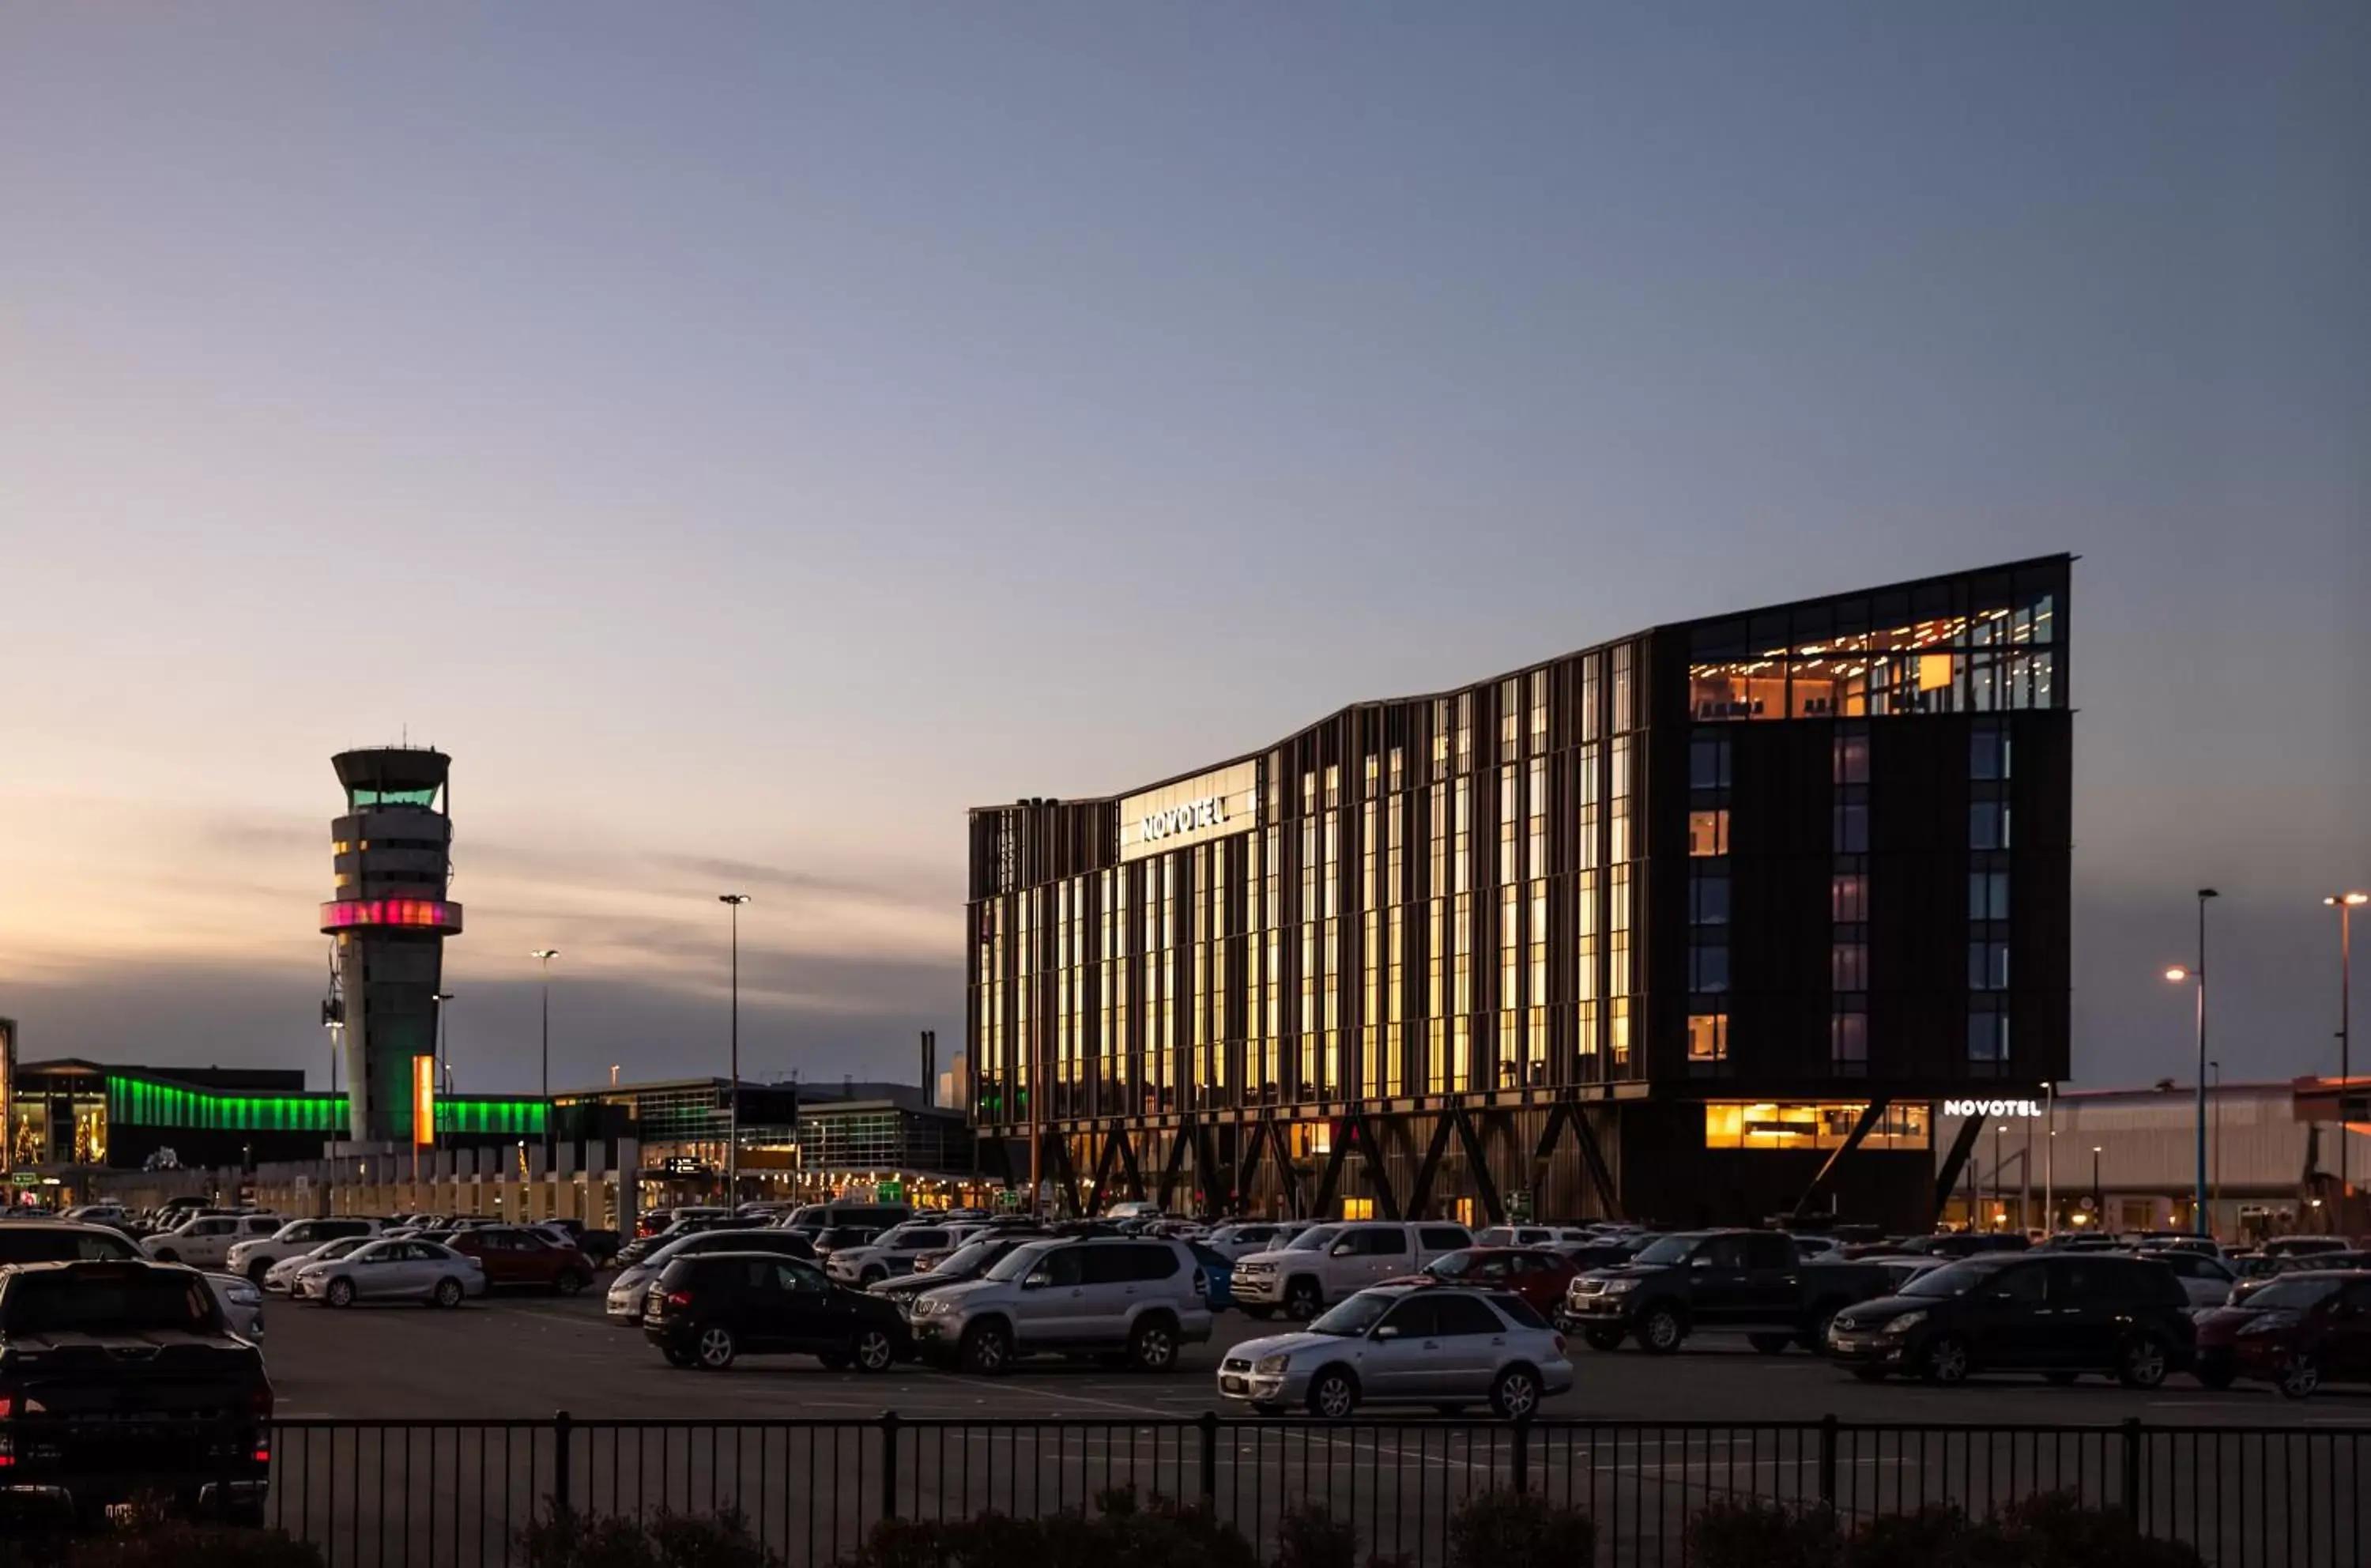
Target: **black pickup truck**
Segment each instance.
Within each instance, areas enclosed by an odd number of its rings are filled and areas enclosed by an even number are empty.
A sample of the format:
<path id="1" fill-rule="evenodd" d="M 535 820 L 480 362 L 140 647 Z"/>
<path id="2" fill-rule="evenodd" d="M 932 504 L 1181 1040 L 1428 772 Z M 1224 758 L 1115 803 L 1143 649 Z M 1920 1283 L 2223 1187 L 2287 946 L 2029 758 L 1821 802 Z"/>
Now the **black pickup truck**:
<path id="1" fill-rule="evenodd" d="M 260 1519 L 268 1488 L 272 1394 L 260 1350 L 227 1332 L 214 1296 L 199 1272 L 177 1265 L 110 1261 L 35 1263 L 0 1269 L 0 1507 L 66 1510 L 87 1522 L 116 1505 L 155 1497 L 188 1511 L 248 1521 Z"/>
<path id="2" fill-rule="evenodd" d="M 1698 1329 L 1742 1331 L 1756 1350 L 1775 1355 L 1796 1343 L 1814 1351 L 1822 1343 L 1827 1320 L 1844 1307 L 1889 1293 L 1891 1277 L 1876 1264 L 1808 1261 L 1787 1232 L 1740 1229 L 1679 1233 L 1660 1238 L 1624 1265 L 1590 1271 L 1573 1279 L 1557 1322 L 1597 1350 L 1613 1350 L 1633 1336 L 1644 1350 L 1669 1354 Z"/>

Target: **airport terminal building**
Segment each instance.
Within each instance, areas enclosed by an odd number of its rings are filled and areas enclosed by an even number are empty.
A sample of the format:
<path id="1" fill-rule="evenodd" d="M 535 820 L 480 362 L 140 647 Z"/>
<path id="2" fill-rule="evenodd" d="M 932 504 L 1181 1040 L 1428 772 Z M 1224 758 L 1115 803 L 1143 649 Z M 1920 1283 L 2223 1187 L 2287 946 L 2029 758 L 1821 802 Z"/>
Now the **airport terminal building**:
<path id="1" fill-rule="evenodd" d="M 1827 1211 L 1907 1227 L 1934 1217 L 1936 1104 L 1948 1097 L 2029 1092 L 2068 1075 L 2070 765 L 2068 557 L 2058 556 L 1650 629 L 1444 693 L 1353 705 L 1276 744 L 1117 797 L 1025 800 L 969 813 L 968 1037 L 973 1115 L 988 1157 L 1017 1147 L 1012 1176 L 1079 1208 L 1137 1194 L 1209 1212 L 1633 1217 L 1679 1225 Z"/>

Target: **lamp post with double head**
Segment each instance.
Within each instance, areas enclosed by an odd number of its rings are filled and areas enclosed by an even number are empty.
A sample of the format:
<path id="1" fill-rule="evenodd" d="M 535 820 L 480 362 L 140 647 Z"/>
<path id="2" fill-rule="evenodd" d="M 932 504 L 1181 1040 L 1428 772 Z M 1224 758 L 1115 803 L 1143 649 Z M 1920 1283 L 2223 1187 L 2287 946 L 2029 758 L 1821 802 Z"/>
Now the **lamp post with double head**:
<path id="1" fill-rule="evenodd" d="M 737 968 L 737 921 L 740 907 L 751 901 L 750 895 L 736 894 L 719 894 L 719 901 L 728 906 L 731 913 L 730 962 L 729 1080 L 727 1094 L 728 1117 L 725 1188 L 725 1205 L 730 1209 L 737 1205 L 738 1119 L 739 1090 L 737 1012 L 738 987 Z"/>

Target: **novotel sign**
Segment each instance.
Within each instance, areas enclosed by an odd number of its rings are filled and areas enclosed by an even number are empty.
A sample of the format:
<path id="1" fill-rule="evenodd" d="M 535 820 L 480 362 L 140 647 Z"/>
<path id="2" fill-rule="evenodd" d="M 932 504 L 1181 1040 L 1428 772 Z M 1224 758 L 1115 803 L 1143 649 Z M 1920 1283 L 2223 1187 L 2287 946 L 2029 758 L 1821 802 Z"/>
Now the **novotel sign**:
<path id="1" fill-rule="evenodd" d="M 1967 1118 L 2009 1117 L 2014 1118 L 2038 1118 L 2045 1113 L 2041 1102 L 2028 1099 L 1976 1100 L 1945 1100 L 1943 1108 L 1945 1115 Z"/>
<path id="2" fill-rule="evenodd" d="M 1223 794 L 1201 798 L 1147 813 L 1140 818 L 1139 836 L 1142 842 L 1154 842 L 1200 829 L 1224 825 L 1228 816 L 1227 802 Z"/>

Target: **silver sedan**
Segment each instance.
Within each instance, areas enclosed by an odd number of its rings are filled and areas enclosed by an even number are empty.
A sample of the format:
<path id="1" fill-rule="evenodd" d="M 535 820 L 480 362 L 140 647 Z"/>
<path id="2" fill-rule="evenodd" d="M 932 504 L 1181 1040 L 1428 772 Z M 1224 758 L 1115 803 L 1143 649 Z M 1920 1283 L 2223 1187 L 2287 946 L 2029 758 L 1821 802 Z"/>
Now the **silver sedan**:
<path id="1" fill-rule="evenodd" d="M 487 1282 L 480 1261 L 435 1243 L 416 1239 L 381 1239 L 368 1243 L 338 1259 L 309 1262 L 295 1274 L 294 1297 L 342 1308 L 363 1300 L 410 1299 L 446 1308 L 458 1307 L 465 1298 L 483 1296 Z"/>
<path id="2" fill-rule="evenodd" d="M 293 1296 L 295 1275 L 310 1263 L 339 1260 L 370 1242 L 376 1238 L 365 1235 L 342 1238 L 324 1243 L 309 1251 L 275 1262 L 267 1270 L 261 1284 L 265 1294 Z"/>
<path id="3" fill-rule="evenodd" d="M 1265 1414 L 1301 1406 L 1325 1420 L 1346 1418 L 1363 1403 L 1420 1404 L 1452 1413 L 1482 1401 L 1502 1419 L 1534 1415 L 1544 1399 L 1570 1389 L 1575 1377 L 1563 1339 L 1518 1297 L 1509 1294 L 1439 1286 L 1382 1286 L 1359 1292 L 1313 1321 L 1305 1332 L 1244 1342 L 1226 1353 L 1218 1378 L 1220 1397 L 1247 1402 Z"/>

